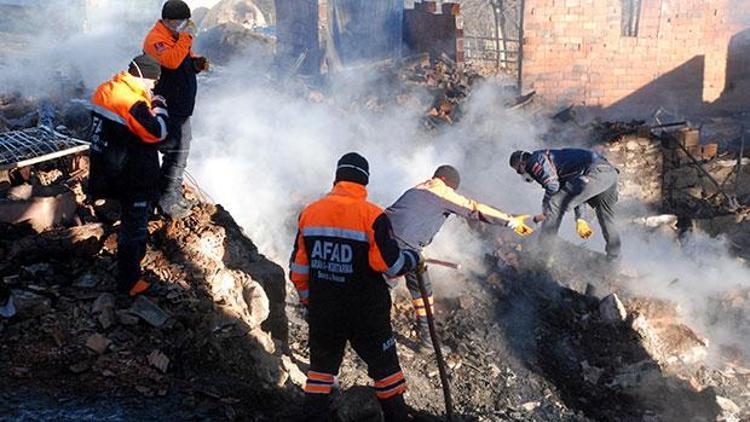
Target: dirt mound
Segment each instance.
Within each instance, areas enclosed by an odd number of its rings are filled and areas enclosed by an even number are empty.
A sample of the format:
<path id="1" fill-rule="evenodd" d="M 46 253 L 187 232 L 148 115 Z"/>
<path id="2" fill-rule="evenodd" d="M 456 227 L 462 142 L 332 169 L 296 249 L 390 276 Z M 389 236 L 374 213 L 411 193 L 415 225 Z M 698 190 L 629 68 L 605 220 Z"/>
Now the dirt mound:
<path id="1" fill-rule="evenodd" d="M 116 245 L 116 214 L 106 205 L 94 208 L 92 217 L 100 221 L 77 227 L 53 229 L 40 234 L 20 226 L 0 226 L 0 279 L 13 290 L 18 312 L 14 318 L 0 322 L 2 360 L 0 370 L 9 385 L 76 392 L 82 396 L 108 394 L 135 397 L 184 397 L 205 407 L 209 416 L 213 411 L 239 416 L 263 412 L 280 413 L 271 397 L 283 397 L 289 378 L 288 370 L 297 367 L 282 364 L 281 353 L 286 348 L 285 283 L 283 269 L 263 257 L 224 208 L 203 203 L 186 219 L 177 223 L 154 218 L 149 224 L 149 249 L 143 264 L 147 278 L 160 286 L 155 293 L 136 299 L 113 295 Z M 242 401 L 249 397 L 270 397 L 259 401 Z"/>

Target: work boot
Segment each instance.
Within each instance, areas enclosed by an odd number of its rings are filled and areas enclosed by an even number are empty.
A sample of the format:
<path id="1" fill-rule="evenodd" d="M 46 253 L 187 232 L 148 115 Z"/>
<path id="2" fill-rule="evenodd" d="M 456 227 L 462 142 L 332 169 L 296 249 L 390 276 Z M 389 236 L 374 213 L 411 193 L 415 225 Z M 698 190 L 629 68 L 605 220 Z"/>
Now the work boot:
<path id="1" fill-rule="evenodd" d="M 191 210 L 186 202 L 182 198 L 171 195 L 163 195 L 158 204 L 162 214 L 167 216 L 174 220 L 180 220 L 185 218 L 190 215 Z"/>

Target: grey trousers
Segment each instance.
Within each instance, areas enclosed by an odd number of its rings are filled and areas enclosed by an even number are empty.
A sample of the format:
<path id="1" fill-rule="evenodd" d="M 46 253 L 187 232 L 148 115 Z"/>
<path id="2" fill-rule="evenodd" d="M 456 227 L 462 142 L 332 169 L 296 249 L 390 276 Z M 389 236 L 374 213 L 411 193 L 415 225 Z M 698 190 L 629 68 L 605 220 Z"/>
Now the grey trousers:
<path id="1" fill-rule="evenodd" d="M 190 117 L 182 119 L 176 119 L 171 125 L 169 132 L 168 138 L 164 143 L 160 145 L 160 151 L 163 155 L 162 168 L 162 195 L 177 198 L 181 197 L 182 193 L 182 184 L 190 150 L 192 135 Z"/>
<path id="2" fill-rule="evenodd" d="M 587 204 L 594 208 L 606 243 L 606 250 L 607 256 L 614 259 L 619 257 L 621 249 L 621 240 L 614 221 L 614 208 L 618 200 L 618 193 L 617 189 L 618 175 L 617 170 L 609 164 L 603 163 L 592 167 L 588 173 L 565 184 L 561 190 L 552 196 L 549 201 L 549 210 L 541 230 L 542 235 L 556 235 L 558 231 L 565 213 L 580 205 Z"/>

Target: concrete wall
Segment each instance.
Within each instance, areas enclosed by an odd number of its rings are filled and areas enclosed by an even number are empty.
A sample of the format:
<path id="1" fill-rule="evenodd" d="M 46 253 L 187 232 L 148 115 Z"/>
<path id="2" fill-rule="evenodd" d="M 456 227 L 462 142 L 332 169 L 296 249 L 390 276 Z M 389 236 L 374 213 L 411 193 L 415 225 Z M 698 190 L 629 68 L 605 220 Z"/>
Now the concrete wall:
<path id="1" fill-rule="evenodd" d="M 644 0 L 640 20 L 640 31 L 637 37 L 621 36 L 622 0 L 526 0 L 525 28 L 524 88 L 536 90 L 555 104 L 585 106 L 598 114 L 637 117 L 648 117 L 661 106 L 678 113 L 689 114 L 704 110 L 708 104 L 717 102 L 730 84 L 727 75 L 739 80 L 748 78 L 747 71 L 739 70 L 732 73 L 728 71 L 733 62 L 740 69 L 747 58 L 737 61 L 740 54 L 747 56 L 747 48 L 736 46 L 744 43 L 736 38 L 744 28 L 732 20 L 736 10 L 730 4 L 730 0 Z M 746 98 L 737 105 L 725 100 L 727 108 L 749 105 Z M 729 48 L 734 38 L 735 46 Z"/>

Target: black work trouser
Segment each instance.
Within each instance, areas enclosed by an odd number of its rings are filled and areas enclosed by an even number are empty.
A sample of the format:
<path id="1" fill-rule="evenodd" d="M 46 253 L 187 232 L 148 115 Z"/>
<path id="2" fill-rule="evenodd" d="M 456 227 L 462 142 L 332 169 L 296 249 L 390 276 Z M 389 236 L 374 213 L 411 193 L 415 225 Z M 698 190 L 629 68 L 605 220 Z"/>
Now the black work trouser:
<path id="1" fill-rule="evenodd" d="M 190 117 L 181 118 L 177 117 L 170 121 L 168 139 L 159 146 L 159 150 L 163 154 L 162 165 L 162 178 L 161 182 L 162 192 L 162 197 L 174 200 L 181 197 L 182 193 L 182 185 L 190 151 L 192 138 L 192 133 Z"/>
<path id="2" fill-rule="evenodd" d="M 549 210 L 541 230 L 542 235 L 557 235 L 564 213 L 586 203 L 594 208 L 606 243 L 606 253 L 609 258 L 619 258 L 621 247 L 620 237 L 614 219 L 615 206 L 618 200 L 618 192 L 617 188 L 618 176 L 617 170 L 609 164 L 603 163 L 593 166 L 586 174 L 566 183 L 560 191 L 552 196 L 549 201 Z"/>
<path id="3" fill-rule="evenodd" d="M 429 328 L 425 306 L 421 293 L 416 272 L 410 272 L 405 275 L 406 282 L 406 286 L 410 294 L 415 313 L 417 329 L 421 339 L 424 335 L 429 334 Z M 429 300 L 430 305 L 434 305 L 433 296 L 433 286 L 428 271 L 425 271 L 422 276 L 425 287 Z"/>
<path id="4" fill-rule="evenodd" d="M 375 382 L 376 395 L 381 405 L 386 422 L 404 421 L 407 417 L 407 409 L 403 396 L 406 386 L 397 353 L 395 340 L 390 322 L 390 312 L 386 315 L 375 315 L 365 326 L 357 327 L 355 322 L 353 329 L 342 328 L 348 321 L 341 321 L 335 326 L 327 326 L 311 322 L 309 335 L 310 357 L 310 369 L 305 387 L 305 397 L 304 412 L 306 421 L 331 421 L 330 409 L 331 393 L 345 353 L 345 347 L 348 341 L 359 356 L 368 366 L 368 374 Z"/>
<path id="5" fill-rule="evenodd" d="M 149 201 L 136 202 L 132 201 L 121 201 L 121 222 L 118 237 L 118 248 L 117 252 L 118 266 L 118 290 L 126 294 L 141 277 L 141 260 L 145 258 L 148 220 L 152 207 Z"/>

